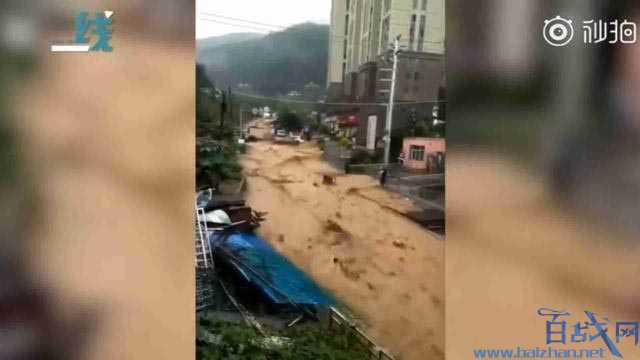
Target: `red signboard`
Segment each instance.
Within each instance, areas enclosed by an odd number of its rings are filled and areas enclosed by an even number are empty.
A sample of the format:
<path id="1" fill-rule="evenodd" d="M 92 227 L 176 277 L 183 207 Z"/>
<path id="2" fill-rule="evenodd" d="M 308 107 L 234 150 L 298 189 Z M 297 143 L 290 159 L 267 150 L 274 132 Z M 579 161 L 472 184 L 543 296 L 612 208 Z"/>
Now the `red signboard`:
<path id="1" fill-rule="evenodd" d="M 357 116 L 355 115 L 339 115 L 338 118 L 338 125 L 342 127 L 354 127 L 359 125 L 359 120 Z"/>

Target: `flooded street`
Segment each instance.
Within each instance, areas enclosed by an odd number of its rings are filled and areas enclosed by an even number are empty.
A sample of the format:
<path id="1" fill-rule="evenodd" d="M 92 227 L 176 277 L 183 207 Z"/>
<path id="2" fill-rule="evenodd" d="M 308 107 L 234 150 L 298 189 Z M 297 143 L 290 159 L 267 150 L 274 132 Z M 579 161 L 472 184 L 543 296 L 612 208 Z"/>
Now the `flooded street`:
<path id="1" fill-rule="evenodd" d="M 415 210 L 412 203 L 403 197 L 380 188 L 373 178 L 363 175 L 344 175 L 321 159 L 322 153 L 315 143 L 306 143 L 299 146 L 277 145 L 270 142 L 250 143 L 242 161 L 248 181 L 247 200 L 256 210 L 269 212 L 258 232 L 277 249 L 350 308 L 377 342 L 404 360 L 442 359 L 444 346 L 444 291 L 443 260 L 444 242 L 402 214 Z M 335 185 L 323 185 L 323 175 L 335 176 Z"/>

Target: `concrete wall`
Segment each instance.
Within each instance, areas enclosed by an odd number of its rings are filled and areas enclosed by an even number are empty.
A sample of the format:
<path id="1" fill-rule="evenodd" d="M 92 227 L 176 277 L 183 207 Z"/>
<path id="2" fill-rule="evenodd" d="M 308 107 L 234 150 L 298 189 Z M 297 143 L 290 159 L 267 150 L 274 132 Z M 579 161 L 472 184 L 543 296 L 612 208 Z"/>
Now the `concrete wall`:
<path id="1" fill-rule="evenodd" d="M 438 100 L 438 91 L 440 86 L 444 84 L 444 56 L 436 54 L 430 54 L 411 52 L 413 53 L 405 53 L 399 57 L 397 76 L 395 99 L 397 101 L 405 101 L 409 102 L 416 101 L 433 101 Z"/>
<path id="2" fill-rule="evenodd" d="M 445 154 L 445 139 L 439 138 L 404 138 L 402 150 L 404 154 L 405 161 L 404 162 L 405 167 L 415 170 L 427 170 L 427 162 L 428 156 L 440 152 Z M 410 159 L 410 150 L 411 146 L 421 146 L 425 148 L 424 160 L 420 161 Z"/>

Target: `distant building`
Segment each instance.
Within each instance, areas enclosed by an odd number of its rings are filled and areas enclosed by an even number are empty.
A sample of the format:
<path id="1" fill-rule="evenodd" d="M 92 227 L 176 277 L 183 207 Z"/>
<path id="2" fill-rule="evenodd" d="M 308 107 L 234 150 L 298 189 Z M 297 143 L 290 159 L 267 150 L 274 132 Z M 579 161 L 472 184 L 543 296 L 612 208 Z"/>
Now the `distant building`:
<path id="1" fill-rule="evenodd" d="M 394 114 L 393 130 L 406 125 L 407 103 L 423 102 L 416 111 L 428 113 L 439 98 L 439 90 L 444 87 L 445 25 L 445 11 L 444 0 L 333 0 L 332 4 L 327 91 L 327 102 L 384 103 L 389 102 L 391 79 L 390 45 L 399 34 L 402 49 L 398 61 L 395 102 L 398 106 Z M 356 134 L 358 143 L 372 149 L 382 136 L 386 117 L 385 107 L 377 105 L 356 105 L 354 112 L 361 125 Z M 329 105 L 326 110 L 330 113 L 344 109 L 339 107 L 332 109 Z"/>
<path id="2" fill-rule="evenodd" d="M 344 77 L 346 62 L 347 32 L 347 25 L 349 18 L 347 0 L 332 0 L 331 23 L 329 38 L 329 52 L 327 82 L 327 88 L 328 98 L 337 98 L 341 97 L 342 91 L 342 85 Z"/>
<path id="3" fill-rule="evenodd" d="M 405 167 L 412 170 L 426 171 L 432 173 L 438 173 L 442 172 L 444 168 L 445 150 L 445 139 L 441 138 L 410 137 L 403 139 L 403 144 L 401 156 L 402 162 Z"/>
<path id="4" fill-rule="evenodd" d="M 330 100 L 340 98 L 355 101 L 388 100 L 391 74 L 391 65 L 386 57 L 391 44 L 396 36 L 400 35 L 403 52 L 400 57 L 396 87 L 396 101 L 418 101 L 437 98 L 438 90 L 443 83 L 444 73 L 445 9 L 443 0 L 333 0 L 332 6 L 327 86 Z"/>

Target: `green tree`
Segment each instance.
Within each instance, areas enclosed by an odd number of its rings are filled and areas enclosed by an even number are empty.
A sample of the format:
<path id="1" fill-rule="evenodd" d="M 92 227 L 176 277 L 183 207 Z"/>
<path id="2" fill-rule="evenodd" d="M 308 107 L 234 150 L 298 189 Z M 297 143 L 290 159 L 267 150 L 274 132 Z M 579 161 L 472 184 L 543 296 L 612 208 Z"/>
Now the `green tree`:
<path id="1" fill-rule="evenodd" d="M 239 165 L 238 154 L 239 147 L 235 139 L 233 129 L 222 121 L 223 116 L 216 117 L 216 112 L 223 112 L 220 104 L 217 99 L 220 92 L 213 86 L 213 82 L 209 80 L 202 66 L 196 64 L 196 184 L 197 188 L 218 188 L 221 181 L 232 179 L 240 179 L 242 167 Z"/>
<path id="2" fill-rule="evenodd" d="M 301 130 L 303 127 L 302 119 L 295 113 L 287 111 L 279 116 L 278 123 L 279 126 L 288 131 L 292 131 L 293 132 Z"/>
<path id="3" fill-rule="evenodd" d="M 197 327 L 196 348 L 196 360 L 225 360 L 232 359 L 255 360 L 358 360 L 369 358 L 370 355 L 367 348 L 352 334 L 336 329 L 332 331 L 317 327 L 302 327 L 283 330 L 267 329 L 271 335 L 283 337 L 289 339 L 285 345 L 273 347 L 264 346 L 264 338 L 258 335 L 254 329 L 240 324 L 236 324 L 220 322 L 212 322 L 206 319 L 200 319 Z"/>
<path id="4" fill-rule="evenodd" d="M 200 124 L 204 122 L 208 122 L 212 120 L 210 109 L 208 106 L 210 101 L 215 95 L 215 89 L 212 83 L 208 78 L 205 73 L 204 67 L 200 64 L 196 64 L 196 89 L 195 87 L 196 95 L 196 123 Z"/>
<path id="5" fill-rule="evenodd" d="M 317 84 L 313 82 L 309 82 L 309 83 L 305 85 L 303 92 L 305 99 L 308 100 L 314 101 L 319 99 L 323 95 L 323 91 L 322 87 Z"/>

